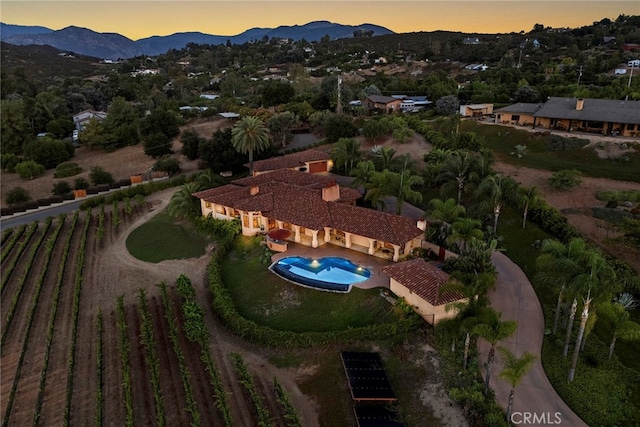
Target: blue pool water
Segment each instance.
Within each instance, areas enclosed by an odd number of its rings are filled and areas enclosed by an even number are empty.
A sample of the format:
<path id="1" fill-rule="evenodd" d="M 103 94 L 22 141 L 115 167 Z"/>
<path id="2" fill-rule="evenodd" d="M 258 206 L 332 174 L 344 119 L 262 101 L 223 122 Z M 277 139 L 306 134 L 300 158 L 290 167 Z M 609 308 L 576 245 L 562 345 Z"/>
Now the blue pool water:
<path id="1" fill-rule="evenodd" d="M 313 259 L 301 257 L 288 257 L 280 260 L 271 266 L 271 270 L 284 278 L 302 285 L 330 291 L 343 292 L 348 292 L 352 284 L 364 281 L 369 278 L 371 273 L 367 268 L 360 267 L 347 259 L 336 257 L 328 257 L 317 259 Z"/>

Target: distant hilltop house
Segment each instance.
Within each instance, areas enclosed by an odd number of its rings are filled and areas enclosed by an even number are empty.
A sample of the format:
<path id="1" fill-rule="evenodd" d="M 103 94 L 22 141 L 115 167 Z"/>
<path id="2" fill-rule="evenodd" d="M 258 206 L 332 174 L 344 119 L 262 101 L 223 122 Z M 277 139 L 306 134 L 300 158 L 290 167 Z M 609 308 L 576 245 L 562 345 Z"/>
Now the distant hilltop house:
<path id="1" fill-rule="evenodd" d="M 484 64 L 470 64 L 466 66 L 465 65 L 465 69 L 477 71 L 484 71 L 488 69 L 489 67 L 488 65 Z"/>
<path id="2" fill-rule="evenodd" d="M 131 72 L 130 74 L 132 77 L 148 75 L 156 75 L 160 73 L 160 69 L 141 69 Z"/>
<path id="3" fill-rule="evenodd" d="M 496 123 L 537 127 L 545 129 L 568 131 L 576 131 L 633 137 L 640 137 L 640 101 L 631 101 L 552 97 L 544 103 L 523 103 L 515 104 L 496 110 Z"/>
<path id="4" fill-rule="evenodd" d="M 493 104 L 470 104 L 468 105 L 461 105 L 459 108 L 459 114 L 463 117 L 481 117 L 489 115 L 493 113 Z"/>
<path id="5" fill-rule="evenodd" d="M 362 102 L 368 110 L 380 110 L 386 113 L 390 113 L 397 112 L 401 110 L 401 106 L 402 100 L 394 97 L 379 95 L 370 95 Z"/>
<path id="6" fill-rule="evenodd" d="M 462 43 L 466 45 L 476 45 L 481 43 L 478 37 L 467 37 L 463 39 Z"/>
<path id="7" fill-rule="evenodd" d="M 73 115 L 73 122 L 76 130 L 80 131 L 86 126 L 91 119 L 94 119 L 101 122 L 108 116 L 106 112 L 91 110 L 85 110 L 81 112 Z"/>
<path id="8" fill-rule="evenodd" d="M 214 94 L 200 94 L 200 98 L 211 100 L 214 100 L 220 97 L 220 95 Z"/>

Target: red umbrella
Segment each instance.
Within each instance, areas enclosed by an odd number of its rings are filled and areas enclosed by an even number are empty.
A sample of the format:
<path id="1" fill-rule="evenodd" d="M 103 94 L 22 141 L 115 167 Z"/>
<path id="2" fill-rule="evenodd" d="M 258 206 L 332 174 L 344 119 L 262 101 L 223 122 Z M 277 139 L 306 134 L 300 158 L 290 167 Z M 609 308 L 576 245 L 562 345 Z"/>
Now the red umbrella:
<path id="1" fill-rule="evenodd" d="M 281 229 L 274 229 L 268 233 L 269 238 L 270 238 L 274 240 L 281 240 L 281 241 L 286 239 L 290 236 L 291 232 L 289 230 Z"/>

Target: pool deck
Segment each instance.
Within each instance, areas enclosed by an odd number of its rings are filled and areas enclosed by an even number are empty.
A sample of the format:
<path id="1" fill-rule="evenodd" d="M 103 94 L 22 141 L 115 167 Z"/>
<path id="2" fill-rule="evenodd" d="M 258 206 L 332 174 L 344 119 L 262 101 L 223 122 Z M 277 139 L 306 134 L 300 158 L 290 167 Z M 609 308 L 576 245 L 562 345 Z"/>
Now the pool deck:
<path id="1" fill-rule="evenodd" d="M 288 242 L 288 248 L 286 252 L 278 253 L 274 254 L 271 259 L 273 263 L 283 258 L 295 256 L 307 257 L 313 259 L 317 259 L 327 257 L 340 257 L 348 259 L 358 265 L 368 269 L 371 273 L 370 278 L 362 282 L 357 283 L 351 286 L 363 289 L 370 289 L 380 287 L 388 289 L 390 287 L 389 280 L 389 276 L 381 272 L 381 268 L 394 263 L 391 261 L 330 244 L 325 244 L 317 248 L 314 248 L 290 242 Z"/>

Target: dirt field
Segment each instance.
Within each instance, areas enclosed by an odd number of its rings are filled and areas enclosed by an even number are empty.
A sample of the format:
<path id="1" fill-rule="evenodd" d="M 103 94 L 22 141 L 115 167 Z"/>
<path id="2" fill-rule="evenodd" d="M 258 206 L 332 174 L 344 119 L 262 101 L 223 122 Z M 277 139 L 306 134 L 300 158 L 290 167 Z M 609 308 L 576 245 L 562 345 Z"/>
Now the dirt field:
<path id="1" fill-rule="evenodd" d="M 143 174 L 155 163 L 154 159 L 145 155 L 141 143 L 135 146 L 125 147 L 110 153 L 82 147 L 77 148 L 74 157 L 68 161 L 76 163 L 83 169 L 82 173 L 71 177 L 58 179 L 54 178 L 54 170 L 48 170 L 43 176 L 30 180 L 24 180 L 14 173 L 2 173 L 0 184 L 0 189 L 3 195 L 8 191 L 18 186 L 25 188 L 29 193 L 33 201 L 52 196 L 53 185 L 60 181 L 65 181 L 72 186 L 75 179 L 82 177 L 89 181 L 89 174 L 92 167 L 99 166 L 111 174 L 116 180 L 128 178 L 132 175 Z M 221 118 L 209 120 L 200 120 L 189 124 L 188 128 L 195 129 L 203 137 L 210 138 L 217 129 L 229 126 L 233 123 Z M 190 161 L 180 153 L 182 145 L 177 137 L 173 142 L 174 157 L 179 160 L 183 171 L 187 172 L 197 169 L 197 161 Z M 0 207 L 7 207 L 3 196 L 0 203 Z"/>

